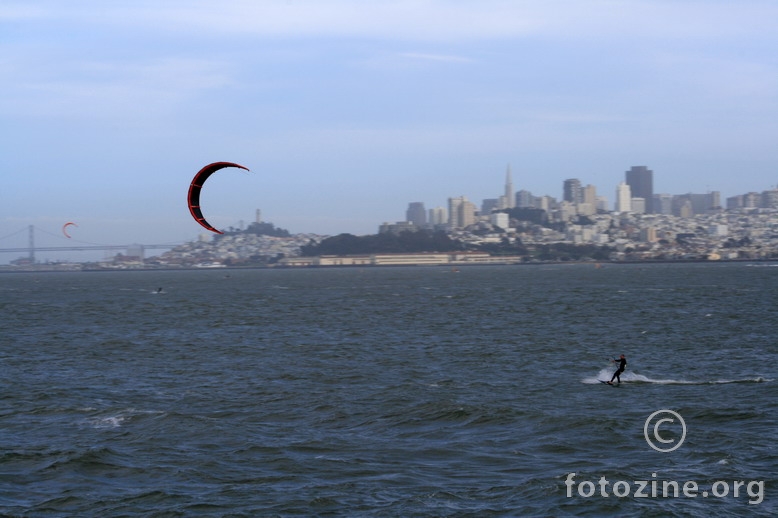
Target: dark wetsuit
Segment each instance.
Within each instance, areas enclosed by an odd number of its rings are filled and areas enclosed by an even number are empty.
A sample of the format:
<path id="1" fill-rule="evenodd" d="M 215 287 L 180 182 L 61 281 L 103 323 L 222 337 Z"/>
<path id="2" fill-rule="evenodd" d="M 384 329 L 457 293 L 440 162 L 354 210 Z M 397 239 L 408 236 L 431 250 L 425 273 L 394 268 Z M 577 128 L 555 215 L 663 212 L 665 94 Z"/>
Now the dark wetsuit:
<path id="1" fill-rule="evenodd" d="M 610 379 L 610 383 L 612 383 L 614 379 L 617 379 L 619 384 L 620 382 L 620 374 L 625 371 L 626 363 L 627 363 L 626 358 L 622 358 L 618 360 L 613 360 L 618 362 L 619 364 L 617 371 L 614 374 L 611 380 Z"/>

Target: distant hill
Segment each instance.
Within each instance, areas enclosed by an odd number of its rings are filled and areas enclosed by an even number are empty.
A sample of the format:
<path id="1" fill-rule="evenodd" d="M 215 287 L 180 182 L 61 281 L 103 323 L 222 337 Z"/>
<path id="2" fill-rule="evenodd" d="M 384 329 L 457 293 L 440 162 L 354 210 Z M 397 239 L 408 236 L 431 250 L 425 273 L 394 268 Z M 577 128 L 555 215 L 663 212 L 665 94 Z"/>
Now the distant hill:
<path id="1" fill-rule="evenodd" d="M 275 227 L 273 223 L 265 222 L 255 222 L 250 224 L 245 230 L 239 230 L 231 228 L 224 232 L 224 235 L 251 234 L 256 235 L 263 235 L 273 237 L 280 237 L 282 238 L 291 237 L 291 234 L 287 230 Z"/>
<path id="2" fill-rule="evenodd" d="M 443 231 L 436 232 L 424 230 L 418 231 L 405 231 L 398 233 L 382 233 L 373 235 L 357 236 L 346 233 L 324 239 L 318 244 L 313 243 L 301 247 L 301 255 L 306 256 L 337 255 L 356 255 L 378 253 L 410 253 L 433 252 L 445 252 L 465 250 L 465 246 L 459 240 L 453 240 Z"/>

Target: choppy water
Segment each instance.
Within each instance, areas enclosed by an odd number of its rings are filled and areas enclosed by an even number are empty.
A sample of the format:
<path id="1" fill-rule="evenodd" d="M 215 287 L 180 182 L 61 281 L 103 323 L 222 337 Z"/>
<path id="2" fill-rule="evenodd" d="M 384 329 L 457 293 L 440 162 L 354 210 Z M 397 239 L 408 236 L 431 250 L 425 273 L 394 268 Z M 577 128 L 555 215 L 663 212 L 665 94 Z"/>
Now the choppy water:
<path id="1" fill-rule="evenodd" d="M 0 515 L 19 516 L 706 516 L 776 515 L 777 491 L 778 267 L 739 264 L 693 265 L 577 265 L 461 268 L 398 268 L 10 274 L 0 275 Z M 602 477 L 613 481 L 697 481 L 700 490 L 696 498 L 624 497 L 580 496 Z M 656 452 L 643 436 L 646 417 L 662 408 L 679 412 L 688 428 L 684 443 L 672 453 Z M 608 359 L 623 352 L 630 362 L 618 388 L 601 384 L 614 370 Z M 733 481 L 763 481 L 761 500 L 755 485 L 733 497 Z M 728 497 L 712 497 L 724 491 L 715 481 L 729 481 Z M 679 439 L 679 430 L 663 428 L 664 438 Z M 564 480 L 574 474 L 570 497 Z"/>

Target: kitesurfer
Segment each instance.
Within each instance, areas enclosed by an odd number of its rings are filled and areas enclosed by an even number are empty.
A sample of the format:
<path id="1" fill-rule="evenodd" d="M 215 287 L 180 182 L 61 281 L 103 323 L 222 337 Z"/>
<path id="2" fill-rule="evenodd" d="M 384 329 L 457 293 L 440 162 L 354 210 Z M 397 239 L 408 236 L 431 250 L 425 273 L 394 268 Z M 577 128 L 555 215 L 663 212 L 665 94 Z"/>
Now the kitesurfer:
<path id="1" fill-rule="evenodd" d="M 627 362 L 624 354 L 621 354 L 618 360 L 614 359 L 610 360 L 613 362 L 618 363 L 618 369 L 614 373 L 610 381 L 606 382 L 609 384 L 613 384 L 613 379 L 617 379 L 620 385 L 620 374 L 624 372 Z"/>

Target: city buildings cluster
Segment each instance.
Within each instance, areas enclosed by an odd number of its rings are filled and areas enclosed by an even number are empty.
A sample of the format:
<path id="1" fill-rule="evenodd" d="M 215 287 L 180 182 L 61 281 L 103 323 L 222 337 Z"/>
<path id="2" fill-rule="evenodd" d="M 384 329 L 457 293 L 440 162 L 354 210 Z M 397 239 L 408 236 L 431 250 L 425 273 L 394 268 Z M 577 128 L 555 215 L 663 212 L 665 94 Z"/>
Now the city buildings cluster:
<path id="1" fill-rule="evenodd" d="M 217 240 L 205 235 L 198 241 L 177 246 L 169 251 L 145 261 L 147 265 L 195 267 L 217 267 L 250 263 L 258 263 L 271 264 L 284 257 L 291 257 L 300 255 L 301 247 L 313 243 L 319 243 L 325 236 L 314 234 L 296 234 L 289 237 L 276 237 L 243 233 L 220 236 Z"/>
<path id="2" fill-rule="evenodd" d="M 515 208 L 540 209 L 547 213 L 551 221 L 564 222 L 572 221 L 578 216 L 588 216 L 610 212 L 607 196 L 598 195 L 595 185 L 584 185 L 578 178 L 564 179 L 562 187 L 563 197 L 561 201 L 551 196 L 536 196 L 526 190 L 514 191 L 510 166 L 508 166 L 503 194 L 497 198 L 483 199 L 480 207 L 463 196 L 449 198 L 447 207 L 436 207 L 425 211 L 424 202 L 409 202 L 405 221 L 381 224 L 378 232 L 393 232 L 423 228 L 456 231 L 484 221 L 507 229 L 506 210 Z M 736 195 L 726 199 L 726 206 L 722 207 L 720 191 L 713 191 L 702 194 L 671 194 L 654 192 L 654 172 L 646 166 L 634 166 L 625 172 L 625 178 L 616 188 L 612 212 L 618 213 L 671 215 L 683 218 L 716 213 L 724 209 L 778 209 L 778 189 Z"/>
<path id="3" fill-rule="evenodd" d="M 778 258 L 778 189 L 737 195 L 726 199 L 726 207 L 722 206 L 720 192 L 678 194 L 654 193 L 653 171 L 645 166 L 634 166 L 625 172 L 625 179 L 616 187 L 614 209 L 610 211 L 606 197 L 598 195 L 594 185 L 585 185 L 578 179 L 565 179 L 562 186 L 563 200 L 558 200 L 550 196 L 535 196 L 527 190 L 514 191 L 510 166 L 507 170 L 504 193 L 497 198 L 483 200 L 480 208 L 463 196 L 449 198 L 448 208 L 438 207 L 426 211 L 422 202 L 409 202 L 405 221 L 381 224 L 378 232 L 396 232 L 425 228 L 445 231 L 455 238 L 470 244 L 518 242 L 525 246 L 540 246 L 554 243 L 587 244 L 613 247 L 612 260 L 755 259 Z M 542 214 L 543 222 L 512 217 L 516 209 L 530 209 Z"/>
<path id="4" fill-rule="evenodd" d="M 653 171 L 644 166 L 635 166 L 626 171 L 624 181 L 617 186 L 613 210 L 609 210 L 607 199 L 597 194 L 596 188 L 577 179 L 565 179 L 562 185 L 563 199 L 558 200 L 550 196 L 536 196 L 525 190 L 515 191 L 509 166 L 503 192 L 498 198 L 482 200 L 480 208 L 463 196 L 449 198 L 448 206 L 427 210 L 422 202 L 409 202 L 405 221 L 381 224 L 379 233 L 423 230 L 441 230 L 475 250 L 484 245 L 519 245 L 535 249 L 560 243 L 609 247 L 611 260 L 692 260 L 778 259 L 778 189 L 736 196 L 726 199 L 726 209 L 722 206 L 719 192 L 674 195 L 653 192 Z M 203 266 L 237 264 L 261 257 L 273 257 L 279 265 L 291 266 L 373 264 L 427 264 L 435 262 L 463 264 L 526 261 L 529 257 L 491 257 L 483 252 L 459 254 L 407 254 L 403 257 L 372 255 L 347 260 L 341 257 L 301 258 L 300 249 L 307 244 L 319 242 L 327 236 L 305 234 L 282 238 L 236 234 L 216 240 L 185 245 L 162 255 L 159 259 L 162 263 Z M 516 217 L 522 210 L 540 219 Z"/>

